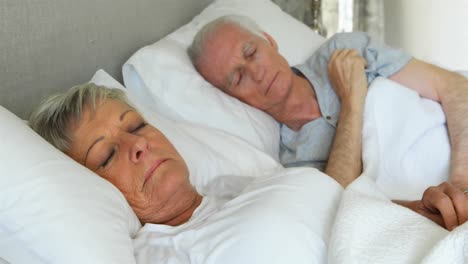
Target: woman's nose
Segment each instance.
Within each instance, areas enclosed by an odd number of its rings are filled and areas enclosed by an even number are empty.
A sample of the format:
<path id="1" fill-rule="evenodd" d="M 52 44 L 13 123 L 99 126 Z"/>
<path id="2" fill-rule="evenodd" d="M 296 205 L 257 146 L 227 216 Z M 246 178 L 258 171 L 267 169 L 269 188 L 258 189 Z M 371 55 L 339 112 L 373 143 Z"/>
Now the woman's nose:
<path id="1" fill-rule="evenodd" d="M 137 163 L 141 161 L 144 157 L 149 149 L 149 145 L 147 140 L 145 137 L 134 135 L 130 135 L 132 140 L 130 143 L 130 160 L 135 163 Z"/>

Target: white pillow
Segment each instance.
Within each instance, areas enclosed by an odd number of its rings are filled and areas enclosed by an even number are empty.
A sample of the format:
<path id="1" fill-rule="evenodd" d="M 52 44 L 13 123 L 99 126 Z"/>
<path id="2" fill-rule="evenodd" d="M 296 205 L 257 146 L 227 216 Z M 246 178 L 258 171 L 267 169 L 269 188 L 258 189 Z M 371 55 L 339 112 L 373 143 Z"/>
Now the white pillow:
<path id="1" fill-rule="evenodd" d="M 210 183 L 219 176 L 233 175 L 237 176 L 256 177 L 266 175 L 283 167 L 279 163 L 263 152 L 258 150 L 239 138 L 222 131 L 184 122 L 176 122 L 162 116 L 160 110 L 156 111 L 146 107 L 139 100 L 131 91 L 127 91 L 127 95 L 131 101 L 143 115 L 148 122 L 162 131 L 165 135 L 174 145 L 186 162 L 189 168 L 190 174 L 190 180 L 200 193 L 206 193 Z M 103 70 L 98 70 L 91 81 L 97 84 L 118 88 L 124 87 Z"/>
<path id="2" fill-rule="evenodd" d="M 279 142 L 279 126 L 270 116 L 235 99 L 214 88 L 199 75 L 192 65 L 186 53 L 186 49 L 199 29 L 208 22 L 220 16 L 228 14 L 236 14 L 248 16 L 256 20 L 263 29 L 275 38 L 279 46 L 280 51 L 291 65 L 300 63 L 307 59 L 318 46 L 325 40 L 307 27 L 282 11 L 278 6 L 267 0 L 218 0 L 211 4 L 189 23 L 161 40 L 136 52 L 123 66 L 124 81 L 128 89 L 133 91 L 142 101 L 153 109 L 163 109 L 168 117 L 175 120 L 184 120 L 222 130 L 239 137 L 278 160 Z"/>
<path id="3" fill-rule="evenodd" d="M 53 147 L 34 132 L 20 119 L 0 105 L 0 179 L 0 257 L 11 263 L 135 263 L 131 238 L 140 227 L 140 223 L 123 196 L 114 186 L 100 178 Z"/>

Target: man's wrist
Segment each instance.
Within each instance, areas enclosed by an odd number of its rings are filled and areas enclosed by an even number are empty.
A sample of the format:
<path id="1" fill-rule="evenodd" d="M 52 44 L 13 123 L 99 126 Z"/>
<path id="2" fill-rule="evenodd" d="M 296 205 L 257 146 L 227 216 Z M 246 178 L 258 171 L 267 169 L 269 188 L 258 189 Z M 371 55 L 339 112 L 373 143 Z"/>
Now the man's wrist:
<path id="1" fill-rule="evenodd" d="M 362 115 L 364 111 L 364 99 L 356 99 L 350 98 L 350 99 L 342 101 L 341 106 L 341 112 L 354 113 Z"/>
<path id="2" fill-rule="evenodd" d="M 463 192 L 464 195 L 468 196 L 468 182 L 467 180 L 457 179 L 452 179 L 451 177 L 450 182 L 455 188 L 456 188 Z"/>
<path id="3" fill-rule="evenodd" d="M 463 174 L 464 168 L 459 167 L 452 165 L 451 171 L 450 173 L 449 182 L 456 187 L 463 190 L 468 189 L 468 177 L 464 172 Z M 454 164 L 453 161 L 452 164 Z"/>

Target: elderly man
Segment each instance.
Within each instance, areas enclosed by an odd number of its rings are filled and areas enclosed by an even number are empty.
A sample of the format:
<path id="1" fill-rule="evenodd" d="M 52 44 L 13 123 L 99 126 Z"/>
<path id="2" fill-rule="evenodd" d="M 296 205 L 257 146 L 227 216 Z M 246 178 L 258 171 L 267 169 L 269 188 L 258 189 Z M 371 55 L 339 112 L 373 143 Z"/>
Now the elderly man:
<path id="1" fill-rule="evenodd" d="M 361 135 L 364 104 L 368 83 L 378 76 L 387 77 L 416 91 L 422 96 L 440 102 L 446 113 L 452 148 L 450 181 L 463 190 L 468 189 L 468 178 L 464 175 L 468 167 L 466 162 L 468 155 L 468 119 L 464 113 L 468 113 L 468 81 L 463 76 L 417 60 L 402 52 L 381 45 L 364 33 L 337 34 L 325 43 L 303 64 L 290 68 L 287 62 L 278 52 L 278 47 L 274 39 L 258 27 L 255 22 L 246 17 L 236 16 L 224 16 L 209 23 L 200 30 L 188 50 L 189 55 L 195 67 L 206 80 L 226 93 L 239 99 L 252 106 L 264 111 L 281 123 L 281 148 L 280 159 L 284 166 L 312 166 L 323 170 L 345 187 L 362 172 L 361 157 Z"/>

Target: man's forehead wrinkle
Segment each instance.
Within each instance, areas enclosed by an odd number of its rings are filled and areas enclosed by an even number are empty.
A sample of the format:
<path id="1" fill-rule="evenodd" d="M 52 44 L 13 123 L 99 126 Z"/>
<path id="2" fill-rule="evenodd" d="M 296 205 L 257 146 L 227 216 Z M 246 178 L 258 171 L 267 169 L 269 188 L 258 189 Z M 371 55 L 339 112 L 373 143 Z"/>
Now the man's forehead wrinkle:
<path id="1" fill-rule="evenodd" d="M 205 43 L 204 52 L 205 55 L 200 57 L 200 64 L 204 65 L 202 72 L 206 72 L 202 75 L 211 76 L 207 79 L 211 79 L 212 84 L 222 89 L 227 89 L 234 73 L 238 69 L 236 62 L 239 58 L 243 57 L 245 52 L 244 50 L 249 48 L 252 43 L 246 43 L 245 33 L 246 34 L 250 33 L 235 25 L 228 23 L 220 25 L 220 26 L 208 35 L 207 40 Z M 230 44 L 226 45 L 226 39 L 228 39 Z M 246 39 L 251 40 L 251 37 Z"/>
<path id="2" fill-rule="evenodd" d="M 232 55 L 232 51 L 229 45 L 221 45 L 222 40 L 218 38 L 217 41 L 212 43 L 212 50 L 215 51 L 210 53 L 214 56 L 211 60 L 207 58 L 204 62 L 208 69 L 211 68 L 210 72 L 214 75 L 212 79 L 213 79 L 214 85 L 220 87 L 224 87 L 226 84 L 226 78 L 228 78 L 230 74 L 230 67 L 233 56 Z"/>

